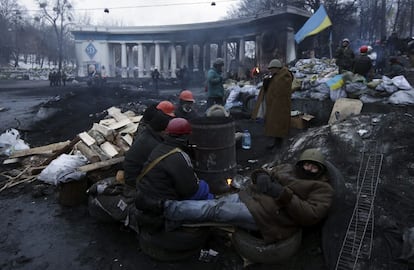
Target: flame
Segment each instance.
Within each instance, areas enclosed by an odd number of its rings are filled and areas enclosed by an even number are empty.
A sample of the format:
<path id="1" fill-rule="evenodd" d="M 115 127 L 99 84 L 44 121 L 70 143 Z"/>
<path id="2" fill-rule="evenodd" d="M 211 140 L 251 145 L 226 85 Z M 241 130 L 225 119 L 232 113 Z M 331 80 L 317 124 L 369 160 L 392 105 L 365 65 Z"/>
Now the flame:
<path id="1" fill-rule="evenodd" d="M 225 181 L 227 181 L 227 185 L 229 185 L 230 186 L 232 182 L 232 180 L 233 179 L 229 178 Z"/>
<path id="2" fill-rule="evenodd" d="M 261 72 L 260 71 L 258 67 L 257 68 L 256 66 L 255 71 L 257 74 Z"/>

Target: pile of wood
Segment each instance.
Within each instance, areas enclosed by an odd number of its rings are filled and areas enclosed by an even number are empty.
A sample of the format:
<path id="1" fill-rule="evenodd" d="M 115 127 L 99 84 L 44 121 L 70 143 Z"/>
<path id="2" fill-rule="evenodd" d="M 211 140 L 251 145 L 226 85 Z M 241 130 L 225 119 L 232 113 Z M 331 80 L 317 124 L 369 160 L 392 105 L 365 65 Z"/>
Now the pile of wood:
<path id="1" fill-rule="evenodd" d="M 123 162 L 125 152 L 128 151 L 133 142 L 133 138 L 142 117 L 141 115 L 137 116 L 134 112 L 130 111 L 122 113 L 120 109 L 115 107 L 107 109 L 108 114 L 106 118 L 102 120 L 98 123 L 94 123 L 91 130 L 79 133 L 74 139 L 63 142 L 55 143 L 48 145 L 25 150 L 15 151 L 8 159 L 4 160 L 3 164 L 21 163 L 22 168 L 7 172 L 0 173 L 9 180 L 0 188 L 0 192 L 5 189 L 18 184 L 35 180 L 37 175 L 52 161 L 62 154 L 77 151 L 81 152 L 88 160 L 90 163 L 77 169 L 83 172 L 89 172 Z"/>

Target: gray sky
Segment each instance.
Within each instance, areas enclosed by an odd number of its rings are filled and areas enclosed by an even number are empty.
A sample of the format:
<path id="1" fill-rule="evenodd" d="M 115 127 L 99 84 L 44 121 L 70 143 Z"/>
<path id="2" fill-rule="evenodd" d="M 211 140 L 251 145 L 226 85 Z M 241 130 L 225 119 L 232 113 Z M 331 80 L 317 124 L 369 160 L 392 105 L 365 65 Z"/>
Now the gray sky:
<path id="1" fill-rule="evenodd" d="M 210 6 L 213 1 L 203 0 L 71 0 L 77 14 L 88 14 L 92 19 L 92 24 L 112 24 L 116 23 L 125 26 L 142 26 L 172 24 L 180 24 L 215 21 L 222 19 L 230 8 L 239 2 L 236 0 L 215 0 L 216 6 Z M 18 0 L 18 2 L 32 12 L 39 9 L 36 0 Z M 103 12 L 104 8 L 108 8 L 110 12 L 106 13 Z"/>

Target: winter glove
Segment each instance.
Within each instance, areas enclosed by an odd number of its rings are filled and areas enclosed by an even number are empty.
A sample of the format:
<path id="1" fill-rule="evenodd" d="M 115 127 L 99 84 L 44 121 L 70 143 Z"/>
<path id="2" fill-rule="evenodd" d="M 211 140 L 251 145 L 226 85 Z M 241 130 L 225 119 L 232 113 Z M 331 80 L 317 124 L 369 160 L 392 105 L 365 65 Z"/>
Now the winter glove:
<path id="1" fill-rule="evenodd" d="M 278 198 L 283 191 L 284 187 L 277 182 L 271 182 L 268 189 L 269 190 L 265 193 L 272 197 L 277 198 Z"/>
<path id="2" fill-rule="evenodd" d="M 266 193 L 268 190 L 271 183 L 271 179 L 269 175 L 265 173 L 261 173 L 256 176 L 256 185 L 257 191 L 259 191 L 261 193 Z"/>
<path id="3" fill-rule="evenodd" d="M 282 186 L 277 182 L 272 182 L 270 177 L 268 174 L 262 173 L 257 176 L 256 181 L 256 187 L 259 192 L 263 193 L 275 198 L 278 198 L 280 194 L 281 194 L 283 190 L 283 186 Z"/>

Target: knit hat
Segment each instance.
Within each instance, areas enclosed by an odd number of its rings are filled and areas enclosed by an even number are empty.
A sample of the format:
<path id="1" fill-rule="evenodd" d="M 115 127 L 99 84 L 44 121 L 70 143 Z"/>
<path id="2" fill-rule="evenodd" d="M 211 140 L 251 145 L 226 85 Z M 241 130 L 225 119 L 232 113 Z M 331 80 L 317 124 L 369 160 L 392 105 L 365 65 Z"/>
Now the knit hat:
<path id="1" fill-rule="evenodd" d="M 145 123 L 149 123 L 158 110 L 156 108 L 157 104 L 154 103 L 146 108 L 143 114 L 141 122 L 142 120 Z"/>
<path id="2" fill-rule="evenodd" d="M 149 125 L 154 131 L 159 132 L 164 131 L 168 125 L 169 121 L 170 121 L 171 117 L 165 114 L 161 111 L 156 109 L 156 111 L 153 116 L 151 120 L 149 121 Z"/>

